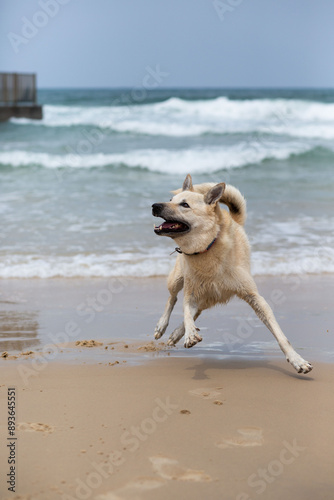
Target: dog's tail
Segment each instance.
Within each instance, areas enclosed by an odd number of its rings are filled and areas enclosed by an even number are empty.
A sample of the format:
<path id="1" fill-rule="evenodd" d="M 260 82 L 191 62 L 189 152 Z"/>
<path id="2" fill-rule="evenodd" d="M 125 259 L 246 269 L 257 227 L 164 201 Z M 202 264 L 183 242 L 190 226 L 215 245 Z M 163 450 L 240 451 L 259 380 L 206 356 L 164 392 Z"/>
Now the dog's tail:
<path id="1" fill-rule="evenodd" d="M 224 204 L 228 206 L 231 216 L 239 225 L 244 225 L 246 220 L 247 215 L 246 208 L 246 201 L 238 189 L 233 186 L 226 184 L 223 194 L 219 201 Z M 216 183 L 204 183 L 202 184 L 193 185 L 193 191 L 205 195 Z M 182 191 L 182 189 L 177 190 L 172 192 L 176 194 Z"/>
<path id="2" fill-rule="evenodd" d="M 226 185 L 224 192 L 222 196 L 219 201 L 224 204 L 228 206 L 231 215 L 234 220 L 239 224 L 244 226 L 246 219 L 247 215 L 246 206 L 246 201 L 238 189 L 230 185 Z"/>

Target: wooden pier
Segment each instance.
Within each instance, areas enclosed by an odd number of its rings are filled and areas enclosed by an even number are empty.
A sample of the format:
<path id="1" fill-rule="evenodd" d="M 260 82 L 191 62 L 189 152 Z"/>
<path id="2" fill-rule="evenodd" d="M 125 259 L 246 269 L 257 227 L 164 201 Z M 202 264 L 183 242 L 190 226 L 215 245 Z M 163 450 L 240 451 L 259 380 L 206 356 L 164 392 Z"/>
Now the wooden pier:
<path id="1" fill-rule="evenodd" d="M 9 120 L 11 117 L 35 119 L 42 119 L 42 106 L 37 104 L 36 74 L 0 73 L 0 122 Z"/>

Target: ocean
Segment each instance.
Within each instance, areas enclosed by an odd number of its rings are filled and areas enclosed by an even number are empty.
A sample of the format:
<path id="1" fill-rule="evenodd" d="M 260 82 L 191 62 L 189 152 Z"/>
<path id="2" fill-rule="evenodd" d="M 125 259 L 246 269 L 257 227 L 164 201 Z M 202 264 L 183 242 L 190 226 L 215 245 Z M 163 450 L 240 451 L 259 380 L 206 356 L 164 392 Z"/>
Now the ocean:
<path id="1" fill-rule="evenodd" d="M 170 200 L 170 191 L 181 186 L 186 173 L 191 173 L 195 182 L 224 182 L 236 185 L 247 199 L 248 215 L 246 230 L 252 246 L 252 269 L 254 275 L 324 274 L 334 272 L 334 90 L 164 89 L 59 89 L 38 91 L 38 99 L 44 110 L 44 120 L 13 119 L 0 125 L 0 278 L 112 277 L 117 276 L 145 277 L 166 275 L 174 264 L 174 241 L 154 235 L 151 203 Z"/>

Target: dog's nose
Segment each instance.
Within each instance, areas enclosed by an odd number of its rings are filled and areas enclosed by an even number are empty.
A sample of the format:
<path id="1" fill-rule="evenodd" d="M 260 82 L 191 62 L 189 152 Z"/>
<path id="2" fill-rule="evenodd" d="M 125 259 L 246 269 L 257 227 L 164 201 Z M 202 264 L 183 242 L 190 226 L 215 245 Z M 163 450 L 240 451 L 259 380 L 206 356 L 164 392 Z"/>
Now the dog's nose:
<path id="1" fill-rule="evenodd" d="M 163 208 L 163 204 L 161 203 L 154 203 L 152 206 L 152 213 L 154 216 L 158 216 L 161 212 Z"/>

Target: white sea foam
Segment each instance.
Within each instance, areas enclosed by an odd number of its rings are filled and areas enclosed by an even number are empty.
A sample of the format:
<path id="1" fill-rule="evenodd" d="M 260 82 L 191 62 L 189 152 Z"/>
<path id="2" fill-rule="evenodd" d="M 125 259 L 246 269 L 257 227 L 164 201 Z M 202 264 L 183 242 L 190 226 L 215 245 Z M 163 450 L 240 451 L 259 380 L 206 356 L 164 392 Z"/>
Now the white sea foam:
<path id="1" fill-rule="evenodd" d="M 22 124 L 28 123 L 38 126 L 42 125 L 50 127 L 91 126 L 109 129 L 116 132 L 182 137 L 183 136 L 194 136 L 211 133 L 215 134 L 260 132 L 271 134 L 283 134 L 298 137 L 328 139 L 334 139 L 334 103 L 327 103 L 297 100 L 279 99 L 231 100 L 225 97 L 220 97 L 215 99 L 198 101 L 188 101 L 173 97 L 166 101 L 152 104 L 121 106 L 107 106 L 91 107 L 44 105 L 44 120 L 36 121 L 24 119 L 12 119 L 15 123 Z"/>
<path id="2" fill-rule="evenodd" d="M 285 252 L 253 252 L 252 259 L 252 271 L 254 275 L 284 275 L 297 274 L 301 275 L 308 274 L 313 274 L 334 273 L 334 250 L 332 247 L 324 246 L 316 248 L 295 248 Z"/>
<path id="3" fill-rule="evenodd" d="M 312 146 L 304 142 L 275 143 L 271 141 L 246 141 L 231 146 L 198 148 L 174 150 L 160 149 L 142 149 L 119 154 L 106 154 L 102 153 L 79 155 L 81 154 L 69 154 L 59 155 L 46 153 L 26 151 L 6 151 L 0 152 L 0 163 L 10 165 L 15 167 L 35 165 L 47 168 L 67 167 L 72 168 L 87 168 L 125 165 L 129 167 L 138 167 L 145 168 L 151 171 L 166 173 L 186 173 L 190 171 L 194 173 L 201 173 L 214 172 L 223 169 L 238 168 L 249 164 L 261 162 L 271 158 L 281 160 L 287 159 L 292 155 L 297 155 L 312 150 Z"/>
<path id="4" fill-rule="evenodd" d="M 134 277 L 143 277 L 164 276 L 168 274 L 176 258 L 169 255 L 168 251 L 161 251 L 161 249 L 151 249 L 149 255 L 132 253 L 128 254 L 124 253 L 111 255 L 81 254 L 70 256 L 59 255 L 55 256 L 11 254 L 0 258 L 0 278 L 42 278 L 107 277 L 121 276 Z M 334 248 L 327 246 L 319 248 L 296 248 L 285 251 L 281 249 L 269 252 L 261 251 L 255 251 L 252 255 L 252 271 L 254 275 L 277 275 L 334 273 Z"/>
<path id="5" fill-rule="evenodd" d="M 83 277 L 105 277 L 122 276 L 145 277 L 164 275 L 169 272 L 171 262 L 168 258 L 168 254 L 162 256 L 150 258 L 139 254 L 132 253 L 130 254 L 123 253 L 118 255 L 111 255 L 81 254 L 70 256 L 66 256 L 25 255 L 19 254 L 7 255 L 5 259 L 0 258 L 0 278 L 51 278 L 62 277 L 66 278 Z"/>

